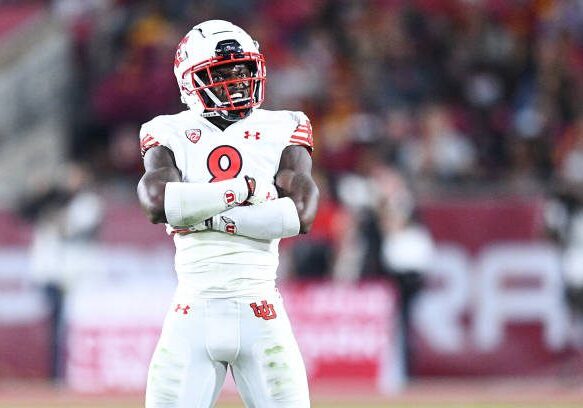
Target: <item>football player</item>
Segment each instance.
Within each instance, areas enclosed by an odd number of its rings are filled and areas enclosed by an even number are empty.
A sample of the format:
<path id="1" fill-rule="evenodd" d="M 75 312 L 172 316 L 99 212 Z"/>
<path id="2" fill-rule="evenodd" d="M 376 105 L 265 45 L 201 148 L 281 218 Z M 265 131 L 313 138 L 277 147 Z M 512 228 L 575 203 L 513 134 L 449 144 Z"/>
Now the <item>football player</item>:
<path id="1" fill-rule="evenodd" d="M 196 25 L 179 43 L 174 63 L 174 70 L 183 102 L 190 108 L 175 115 L 159 116 L 141 126 L 140 136 L 145 172 L 138 185 L 139 200 L 151 222 L 166 224 L 176 246 L 175 267 L 178 278 L 177 289 L 149 368 L 146 395 L 146 408 L 175 407 L 213 407 L 229 366 L 246 407 L 286 407 L 301 408 L 310 406 L 305 368 L 280 296 L 275 285 L 279 239 L 309 232 L 317 210 L 318 190 L 311 176 L 312 129 L 308 118 L 302 112 L 259 110 L 263 100 L 266 77 L 265 61 L 255 41 L 242 29 L 226 21 L 212 20 Z"/>

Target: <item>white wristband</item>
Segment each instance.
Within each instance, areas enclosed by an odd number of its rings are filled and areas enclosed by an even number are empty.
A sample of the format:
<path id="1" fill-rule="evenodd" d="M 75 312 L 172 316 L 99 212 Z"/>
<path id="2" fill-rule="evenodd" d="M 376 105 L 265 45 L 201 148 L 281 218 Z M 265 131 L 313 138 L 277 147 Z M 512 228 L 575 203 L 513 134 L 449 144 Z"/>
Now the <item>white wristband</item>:
<path id="1" fill-rule="evenodd" d="M 293 201 L 289 197 L 267 201 L 257 205 L 236 207 L 212 217 L 212 229 L 219 231 L 237 235 L 246 236 L 251 238 L 269 240 L 273 239 L 291 237 L 299 234 L 300 228 L 300 222 L 297 210 Z"/>
<path id="2" fill-rule="evenodd" d="M 202 183 L 170 182 L 166 183 L 165 190 L 164 206 L 167 222 L 173 226 L 184 226 L 197 224 L 206 219 L 244 202 L 248 196 L 248 184 L 243 177 L 212 183 Z"/>

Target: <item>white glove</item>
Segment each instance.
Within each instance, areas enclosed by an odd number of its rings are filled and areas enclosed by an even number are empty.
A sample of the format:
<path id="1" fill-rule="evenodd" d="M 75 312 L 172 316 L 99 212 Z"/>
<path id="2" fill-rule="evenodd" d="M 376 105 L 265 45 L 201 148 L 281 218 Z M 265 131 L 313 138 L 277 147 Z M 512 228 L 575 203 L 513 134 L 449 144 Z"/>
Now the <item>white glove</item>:
<path id="1" fill-rule="evenodd" d="M 247 199 L 246 203 L 252 204 L 252 205 L 261 203 L 270 200 L 274 200 L 278 198 L 278 194 L 275 185 L 271 182 L 255 178 L 249 176 L 245 176 L 248 183 L 251 193 L 250 197 Z"/>
<path id="2" fill-rule="evenodd" d="M 236 234 L 237 230 L 236 222 L 230 218 L 226 216 L 220 214 L 214 216 L 210 218 L 205 221 L 205 228 L 211 229 L 215 231 L 224 232 L 230 234 Z"/>
<path id="3" fill-rule="evenodd" d="M 194 225 L 192 225 L 185 227 L 188 231 L 193 232 L 199 232 L 211 229 L 209 225 L 209 221 L 208 219 L 206 220 Z"/>

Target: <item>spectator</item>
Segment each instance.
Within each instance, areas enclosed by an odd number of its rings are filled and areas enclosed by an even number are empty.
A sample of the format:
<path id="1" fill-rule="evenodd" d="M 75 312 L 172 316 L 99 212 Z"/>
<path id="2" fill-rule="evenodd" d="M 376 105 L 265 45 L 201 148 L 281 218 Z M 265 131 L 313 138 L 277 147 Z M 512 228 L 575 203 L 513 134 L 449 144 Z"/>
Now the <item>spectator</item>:
<path id="1" fill-rule="evenodd" d="M 34 223 L 33 241 L 30 248 L 31 280 L 42 289 L 51 307 L 51 341 L 52 355 L 51 374 L 53 379 L 60 379 L 63 374 L 62 310 L 65 293 L 72 287 L 96 271 L 97 265 L 93 250 L 93 244 L 100 225 L 103 213 L 103 206 L 100 196 L 96 193 L 93 175 L 82 165 L 70 162 L 64 172 L 63 183 L 38 191 L 36 195 L 25 200 L 22 206 L 23 216 Z"/>

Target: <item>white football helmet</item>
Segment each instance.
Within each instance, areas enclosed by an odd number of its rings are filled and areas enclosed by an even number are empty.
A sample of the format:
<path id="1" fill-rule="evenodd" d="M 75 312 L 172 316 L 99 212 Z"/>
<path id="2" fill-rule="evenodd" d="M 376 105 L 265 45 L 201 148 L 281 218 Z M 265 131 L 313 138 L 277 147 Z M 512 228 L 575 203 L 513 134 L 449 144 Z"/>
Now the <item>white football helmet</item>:
<path id="1" fill-rule="evenodd" d="M 174 64 L 174 72 L 180 89 L 182 101 L 192 110 L 206 117 L 219 116 L 226 120 L 235 121 L 247 116 L 253 108 L 260 106 L 264 98 L 264 86 L 266 78 L 266 71 L 264 57 L 259 51 L 258 44 L 241 28 L 229 22 L 221 20 L 209 20 L 195 26 L 178 44 Z M 214 75 L 214 68 L 242 64 L 249 68 L 250 75 L 225 80 Z M 232 88 L 244 87 L 245 91 L 237 91 Z"/>

